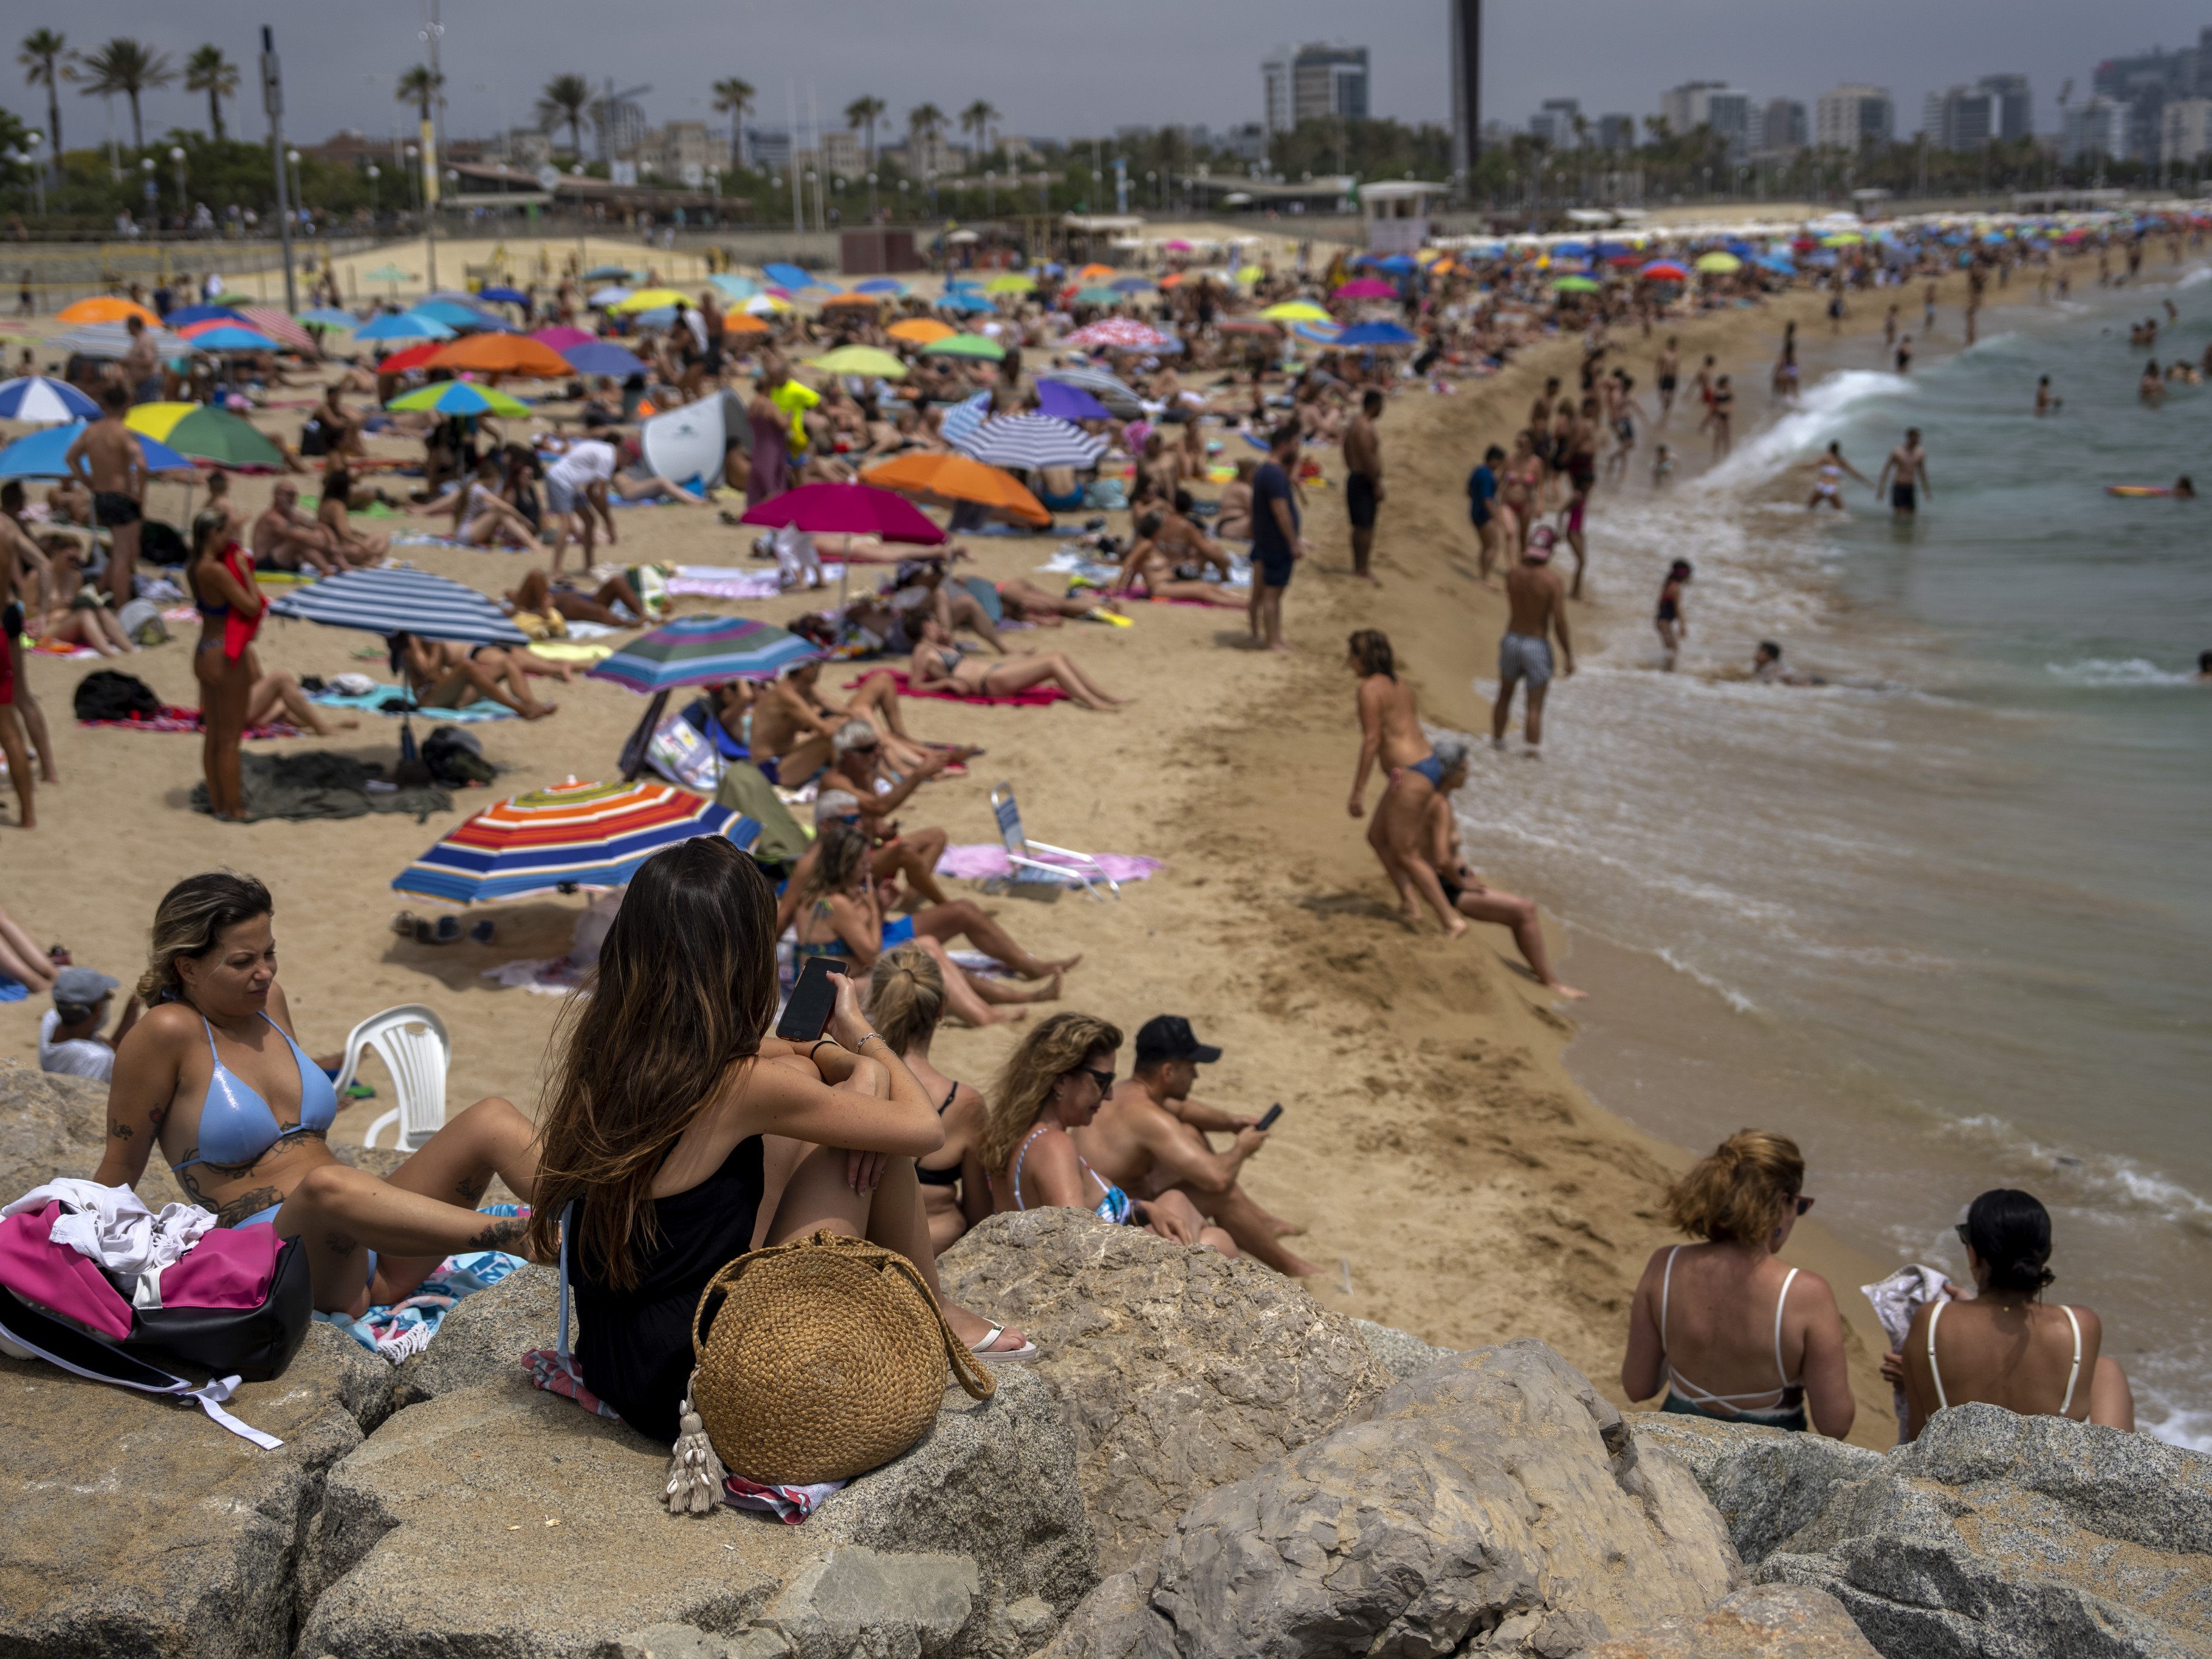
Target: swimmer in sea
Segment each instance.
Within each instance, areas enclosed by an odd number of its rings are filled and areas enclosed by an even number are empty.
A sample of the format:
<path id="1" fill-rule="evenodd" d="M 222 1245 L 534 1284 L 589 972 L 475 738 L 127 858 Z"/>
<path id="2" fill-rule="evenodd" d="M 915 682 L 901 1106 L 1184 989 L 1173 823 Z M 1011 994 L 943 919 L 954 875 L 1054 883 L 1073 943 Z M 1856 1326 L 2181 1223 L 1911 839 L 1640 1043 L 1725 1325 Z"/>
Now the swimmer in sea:
<path id="1" fill-rule="evenodd" d="M 1694 574 L 1690 561 L 1679 559 L 1673 561 L 1658 599 L 1654 625 L 1663 646 L 1663 669 L 1670 672 L 1675 668 L 1680 641 L 1686 635 L 1687 622 L 1681 608 L 1685 588 Z"/>
<path id="2" fill-rule="evenodd" d="M 2063 400 L 2051 391 L 2051 376 L 2046 374 L 2039 377 L 2037 388 L 2033 412 L 2039 416 L 2056 412 L 2063 406 Z"/>
<path id="3" fill-rule="evenodd" d="M 2212 683 L 2212 649 L 2199 653 L 2197 682 L 2201 684 Z"/>
<path id="4" fill-rule="evenodd" d="M 1842 476 L 1846 473 L 1861 483 L 1871 486 L 1871 483 L 1841 455 L 1839 443 L 1832 441 L 1816 465 L 1816 477 L 1813 494 L 1808 502 L 1808 510 L 1817 509 L 1825 505 L 1841 514 L 1845 511 L 1840 491 Z"/>
<path id="5" fill-rule="evenodd" d="M 1763 641 L 1757 646 L 1748 678 L 1753 683 L 1805 686 L 1824 686 L 1827 682 L 1821 677 L 1801 674 L 1783 665 L 1781 645 L 1772 641 Z"/>
<path id="6" fill-rule="evenodd" d="M 1674 468 L 1674 461 L 1668 446 L 1662 443 L 1656 446 L 1652 464 L 1652 485 L 1655 489 L 1663 489 L 1668 486 Z"/>
<path id="7" fill-rule="evenodd" d="M 2191 475 L 2181 475 L 2177 479 L 2172 491 L 2172 498 L 2179 501 L 2194 501 L 2197 497 Z"/>
<path id="8" fill-rule="evenodd" d="M 1917 514 L 1917 490 L 1925 489 L 1932 500 L 1932 483 L 1929 479 L 1919 428 L 1909 428 L 1903 442 L 1890 453 L 1874 489 L 1878 496 L 1886 484 L 1890 488 L 1890 499 L 1893 514 L 1901 517 Z"/>
<path id="9" fill-rule="evenodd" d="M 1679 376 L 1680 359 L 1676 336 L 1668 336 L 1664 349 L 1657 355 L 1655 364 L 1660 415 L 1657 425 L 1663 428 L 1670 416 Z M 2208 356 L 2212 357 L 2212 347 L 2208 347 Z"/>
<path id="10" fill-rule="evenodd" d="M 1908 334 L 1902 337 L 1896 349 L 1894 356 L 1894 369 L 1899 375 L 1906 375 L 1910 374 L 1912 355 L 1912 337 Z"/>
<path id="11" fill-rule="evenodd" d="M 2157 362 L 2154 358 L 2147 365 L 2138 382 L 2138 398 L 2146 406 L 2155 408 L 2162 404 L 2165 396 L 2164 381 Z"/>

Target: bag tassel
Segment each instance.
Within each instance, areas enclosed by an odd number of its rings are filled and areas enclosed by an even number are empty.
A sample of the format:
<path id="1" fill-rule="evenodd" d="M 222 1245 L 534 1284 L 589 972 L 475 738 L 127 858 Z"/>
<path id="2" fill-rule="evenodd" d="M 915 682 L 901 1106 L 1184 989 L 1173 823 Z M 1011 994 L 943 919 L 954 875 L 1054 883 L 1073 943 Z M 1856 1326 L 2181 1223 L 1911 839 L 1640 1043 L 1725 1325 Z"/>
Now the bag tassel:
<path id="1" fill-rule="evenodd" d="M 707 1515 L 720 1504 L 726 1474 L 694 1407 L 691 1396 L 697 1376 L 694 1370 L 680 1407 L 679 1436 L 674 1445 L 664 1496 L 671 1514 Z"/>

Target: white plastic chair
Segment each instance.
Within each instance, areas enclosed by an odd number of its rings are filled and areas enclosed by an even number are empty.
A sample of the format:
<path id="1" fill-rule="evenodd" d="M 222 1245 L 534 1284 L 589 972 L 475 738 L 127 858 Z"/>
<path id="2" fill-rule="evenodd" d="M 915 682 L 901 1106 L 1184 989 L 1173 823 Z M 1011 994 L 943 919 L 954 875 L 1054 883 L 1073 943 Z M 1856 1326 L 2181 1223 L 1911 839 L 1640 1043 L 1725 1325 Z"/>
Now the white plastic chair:
<path id="1" fill-rule="evenodd" d="M 1120 897 L 1120 887 L 1093 855 L 1032 841 L 1025 833 L 1011 783 L 1001 781 L 989 797 L 1012 868 L 1011 876 L 1002 878 L 1006 884 L 1040 883 L 1067 887 L 1080 887 L 1094 898 L 1103 899 L 1101 884 L 1115 898 Z"/>
<path id="2" fill-rule="evenodd" d="M 361 1022 L 349 1036 L 336 1089 L 342 1099 L 354 1080 L 364 1050 L 373 1050 L 383 1063 L 398 1092 L 398 1104 L 376 1119 L 364 1136 L 364 1146 L 374 1149 L 380 1133 L 397 1126 L 397 1146 L 407 1152 L 417 1151 L 446 1121 L 446 1081 L 451 1057 L 451 1041 L 439 1017 L 428 1006 L 404 1004 L 380 1012 Z"/>

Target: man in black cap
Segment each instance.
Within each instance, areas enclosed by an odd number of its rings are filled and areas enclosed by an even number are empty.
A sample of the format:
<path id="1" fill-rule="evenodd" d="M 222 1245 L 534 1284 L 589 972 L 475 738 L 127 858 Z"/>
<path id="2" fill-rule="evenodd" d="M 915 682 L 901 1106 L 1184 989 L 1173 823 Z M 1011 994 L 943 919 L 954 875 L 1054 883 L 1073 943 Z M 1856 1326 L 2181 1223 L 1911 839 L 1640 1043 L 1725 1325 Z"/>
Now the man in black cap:
<path id="1" fill-rule="evenodd" d="M 112 1037 L 101 1035 L 118 980 L 85 967 L 71 966 L 60 970 L 52 991 L 55 1006 L 41 1018 L 39 1044 L 41 1069 L 48 1073 L 70 1074 L 104 1083 L 112 1080 L 116 1045 L 128 1034 L 142 1011 L 136 994 L 131 998 Z"/>
<path id="2" fill-rule="evenodd" d="M 1103 1176 L 1134 1195 L 1151 1200 L 1173 1189 L 1188 1197 L 1200 1212 L 1228 1231 L 1240 1249 L 1287 1276 L 1306 1276 L 1322 1270 L 1284 1248 L 1281 1238 L 1300 1230 L 1269 1214 L 1244 1192 L 1237 1178 L 1240 1169 L 1268 1139 L 1255 1121 L 1188 1099 L 1199 1066 L 1219 1060 L 1222 1050 L 1200 1042 L 1187 1018 L 1164 1014 L 1147 1022 L 1137 1034 L 1134 1073 L 1109 1093 L 1088 1127 L 1073 1131 L 1079 1151 Z M 1210 1130 L 1235 1135 L 1231 1149 L 1217 1153 L 1206 1136 Z"/>

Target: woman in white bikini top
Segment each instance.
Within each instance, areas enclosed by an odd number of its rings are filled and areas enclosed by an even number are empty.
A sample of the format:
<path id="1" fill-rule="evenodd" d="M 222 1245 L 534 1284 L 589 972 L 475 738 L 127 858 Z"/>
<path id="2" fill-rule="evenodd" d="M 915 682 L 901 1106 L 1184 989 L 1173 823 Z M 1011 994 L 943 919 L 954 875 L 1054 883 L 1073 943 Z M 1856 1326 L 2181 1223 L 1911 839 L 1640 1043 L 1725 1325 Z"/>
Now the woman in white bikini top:
<path id="1" fill-rule="evenodd" d="M 2028 1415 L 2055 1415 L 2132 1431 L 2135 1425 L 2131 1389 L 2119 1363 L 2100 1353 L 2101 1323 L 2093 1309 L 2042 1304 L 2040 1292 L 2056 1279 L 2048 1266 L 2052 1237 L 2048 1212 L 2032 1194 L 2014 1189 L 1993 1189 L 1977 1197 L 1957 1231 L 1965 1246 L 1977 1293 L 1953 1307 L 1940 1298 L 1919 1310 L 1900 1354 L 1885 1363 L 1885 1372 L 1902 1380 L 1908 1406 L 1905 1439 L 1915 1439 L 1931 1416 L 1949 1407 L 1982 1401 Z"/>

